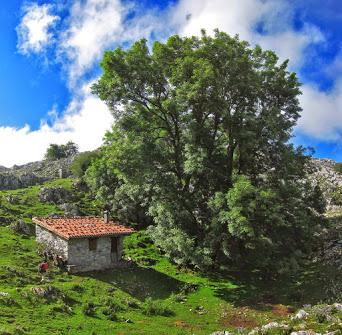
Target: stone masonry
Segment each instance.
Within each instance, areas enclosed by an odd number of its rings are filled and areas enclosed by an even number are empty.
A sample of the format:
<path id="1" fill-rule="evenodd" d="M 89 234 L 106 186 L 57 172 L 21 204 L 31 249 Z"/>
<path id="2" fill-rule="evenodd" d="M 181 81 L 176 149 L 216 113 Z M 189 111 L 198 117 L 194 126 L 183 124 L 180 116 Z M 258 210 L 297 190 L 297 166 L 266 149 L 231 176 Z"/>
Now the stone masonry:
<path id="1" fill-rule="evenodd" d="M 113 268 L 117 262 L 121 260 L 123 249 L 123 236 L 118 236 L 91 238 L 78 238 L 66 240 L 36 224 L 36 238 L 37 242 L 45 245 L 52 253 L 60 256 L 67 261 L 68 266 L 72 272 L 82 272 L 108 269 Z M 111 252 L 111 238 L 117 238 L 117 252 Z M 96 239 L 96 250 L 89 250 L 89 239 Z"/>
<path id="2" fill-rule="evenodd" d="M 54 234 L 49 231 L 38 225 L 36 225 L 36 241 L 40 244 L 42 244 L 46 246 L 53 253 L 60 256 L 64 259 L 68 259 L 68 241 Z"/>

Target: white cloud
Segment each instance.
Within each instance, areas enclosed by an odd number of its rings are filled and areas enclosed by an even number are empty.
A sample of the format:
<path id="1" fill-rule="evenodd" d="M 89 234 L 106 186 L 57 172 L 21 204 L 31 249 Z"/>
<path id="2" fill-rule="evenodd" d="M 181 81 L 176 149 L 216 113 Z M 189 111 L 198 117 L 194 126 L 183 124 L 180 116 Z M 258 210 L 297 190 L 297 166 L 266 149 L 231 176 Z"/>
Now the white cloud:
<path id="1" fill-rule="evenodd" d="M 40 5 L 32 3 L 23 7 L 24 14 L 21 22 L 17 28 L 18 42 L 17 47 L 19 51 L 24 54 L 29 54 L 30 52 L 39 53 L 43 51 L 48 44 L 52 42 L 53 38 L 52 29 L 60 18 L 58 16 L 51 14 L 53 7 L 48 4 Z"/>
<path id="2" fill-rule="evenodd" d="M 262 0 L 199 0 L 195 1 L 189 0 L 181 0 L 174 10 L 174 16 L 173 20 L 179 31 L 183 35 L 198 35 L 201 29 L 206 29 L 209 34 L 216 28 L 232 35 L 239 34 L 240 38 L 248 41 L 252 44 L 258 44 L 265 48 L 275 50 L 282 61 L 289 58 L 291 66 L 298 67 L 302 63 L 306 48 L 312 44 L 319 43 L 324 41 L 324 36 L 317 27 L 307 24 L 301 29 L 297 31 L 293 29 L 293 20 L 294 12 L 292 7 L 285 0 L 270 0 L 266 1 Z M 263 31 L 261 33 L 256 29 L 257 25 L 261 25 Z"/>
<path id="3" fill-rule="evenodd" d="M 70 140 L 78 144 L 81 151 L 92 150 L 96 148 L 102 144 L 102 139 L 106 130 L 110 129 L 113 119 L 106 105 L 96 97 L 90 94 L 89 85 L 82 87 L 81 93 L 72 100 L 63 116 L 54 120 L 51 126 L 45 121 L 42 122 L 38 130 L 33 130 L 27 125 L 19 129 L 11 127 L 0 127 L 0 143 L 7 143 L 0 146 L 1 165 L 9 167 L 15 164 L 23 164 L 28 162 L 42 159 L 47 147 L 51 143 L 63 144 Z M 55 107 L 51 110 L 55 111 Z M 56 117 L 54 112 L 53 116 Z"/>
<path id="4" fill-rule="evenodd" d="M 104 50 L 110 46 L 115 41 L 119 39 L 124 30 L 123 19 L 128 11 L 119 0 L 88 0 L 84 1 L 78 0 L 74 2 L 70 11 L 70 15 L 68 19 L 68 28 L 60 35 L 59 53 L 67 57 L 68 61 L 68 71 L 70 80 L 73 82 L 93 66 L 95 61 L 99 60 Z"/>
<path id="5" fill-rule="evenodd" d="M 289 58 L 292 69 L 299 69 L 305 60 L 308 46 L 324 42 L 324 36 L 318 28 L 306 23 L 299 31 L 293 28 L 294 10 L 287 0 L 182 0 L 162 12 L 152 9 L 146 10 L 133 3 L 120 0 L 72 0 L 67 17 L 58 25 L 64 29 L 57 31 L 56 24 L 60 18 L 51 12 L 58 12 L 56 5 L 31 5 L 24 7 L 24 15 L 18 29 L 18 50 L 25 54 L 43 52 L 49 43 L 54 43 L 57 58 L 62 65 L 70 88 L 74 96 L 69 106 L 59 118 L 54 107 L 46 114 L 50 117 L 50 124 L 43 120 L 39 130 L 31 130 L 28 126 L 18 129 L 7 127 L 0 127 L 0 143 L 6 141 L 8 147 L 0 146 L 1 164 L 10 165 L 41 159 L 49 143 L 64 143 L 70 139 L 79 144 L 81 150 L 90 150 L 100 145 L 105 131 L 113 120 L 105 104 L 91 94 L 85 87 L 85 74 L 97 65 L 106 49 L 111 49 L 118 45 L 131 42 L 143 37 L 157 36 L 159 40 L 172 33 L 178 33 L 184 36 L 198 35 L 203 27 L 210 34 L 215 27 L 232 35 L 238 34 L 252 44 L 260 44 L 263 48 L 274 49 L 282 60 Z M 312 86 L 304 85 L 301 100 L 304 111 L 297 129 L 308 135 L 324 139 L 339 139 L 341 119 L 342 84 L 336 86 L 331 93 L 325 93 Z M 257 25 L 262 31 L 256 30 Z"/>
<path id="6" fill-rule="evenodd" d="M 169 15 L 168 13 L 160 13 L 156 12 L 152 9 L 143 11 L 137 6 L 134 7 L 132 3 L 115 0 L 75 0 L 67 20 L 67 27 L 65 31 L 60 34 L 57 48 L 57 52 L 62 63 L 66 59 L 66 64 L 65 68 L 67 72 L 70 86 L 73 87 L 82 76 L 95 65 L 97 65 L 102 57 L 105 50 L 113 48 L 123 43 L 132 42 L 142 38 L 149 38 L 152 32 L 164 35 L 169 30 L 165 25 L 165 17 Z M 128 20 L 128 14 L 133 14 L 132 18 Z"/>
<path id="7" fill-rule="evenodd" d="M 297 130 L 305 134 L 320 140 L 333 141 L 342 141 L 342 80 L 339 80 L 331 92 L 322 92 L 317 87 L 310 85 L 303 85 L 302 90 L 303 94 L 300 99 L 303 109 L 302 116 L 298 123 Z"/>

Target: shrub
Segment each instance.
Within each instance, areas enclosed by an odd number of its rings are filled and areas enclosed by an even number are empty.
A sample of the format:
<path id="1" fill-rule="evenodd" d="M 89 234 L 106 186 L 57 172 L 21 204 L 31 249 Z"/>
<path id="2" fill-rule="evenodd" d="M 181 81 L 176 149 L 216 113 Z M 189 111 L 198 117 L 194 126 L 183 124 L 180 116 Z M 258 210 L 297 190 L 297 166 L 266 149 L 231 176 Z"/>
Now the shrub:
<path id="1" fill-rule="evenodd" d="M 90 302 L 83 306 L 83 307 L 82 311 L 84 315 L 91 316 L 95 316 L 95 304 L 92 302 Z"/>
<path id="2" fill-rule="evenodd" d="M 336 163 L 334 167 L 334 170 L 337 172 L 342 174 L 342 162 L 338 162 L 340 163 Z"/>
<path id="3" fill-rule="evenodd" d="M 87 151 L 89 152 L 84 152 L 79 154 L 74 160 L 70 168 L 74 176 L 79 178 L 83 177 L 86 171 L 90 165 L 92 161 L 98 157 L 99 155 L 97 151 Z"/>
<path id="4" fill-rule="evenodd" d="M 103 313 L 107 318 L 108 319 L 112 321 L 116 321 L 118 318 L 115 312 L 111 310 L 108 308 L 106 308 L 103 312 Z"/>
<path id="5" fill-rule="evenodd" d="M 105 304 L 108 308 L 109 309 L 115 312 L 121 311 L 126 309 L 125 308 L 121 303 L 120 303 L 114 300 L 110 299 L 108 299 Z"/>
<path id="6" fill-rule="evenodd" d="M 76 155 L 78 152 L 78 147 L 74 142 L 70 141 L 64 145 L 50 144 L 45 154 L 45 159 L 50 160 L 58 160 L 58 159 L 70 157 Z"/>
<path id="7" fill-rule="evenodd" d="M 135 300 L 128 298 L 124 301 L 124 302 L 127 307 L 130 308 L 140 308 L 140 307 L 139 303 Z"/>
<path id="8" fill-rule="evenodd" d="M 77 284 L 76 284 L 72 286 L 71 290 L 72 290 L 78 293 L 83 293 L 85 290 L 83 287 Z"/>
<path id="9" fill-rule="evenodd" d="M 342 206 L 342 187 L 337 188 L 332 194 L 331 199 L 332 204 L 338 206 Z"/>
<path id="10" fill-rule="evenodd" d="M 154 301 L 150 298 L 147 298 L 144 303 L 143 306 L 143 314 L 147 315 L 148 316 L 158 316 L 156 315 L 163 316 L 170 316 L 174 315 L 174 312 L 169 308 L 159 301 Z"/>

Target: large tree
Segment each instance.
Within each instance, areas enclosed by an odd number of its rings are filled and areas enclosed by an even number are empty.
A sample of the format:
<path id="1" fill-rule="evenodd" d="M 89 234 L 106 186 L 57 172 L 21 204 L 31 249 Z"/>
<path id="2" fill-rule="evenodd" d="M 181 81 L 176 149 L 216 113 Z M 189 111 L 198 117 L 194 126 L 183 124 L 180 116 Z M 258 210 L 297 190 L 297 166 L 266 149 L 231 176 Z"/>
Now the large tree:
<path id="1" fill-rule="evenodd" d="M 115 126 L 108 134 L 102 157 L 87 172 L 88 181 L 103 199 L 112 205 L 116 214 L 129 221 L 153 222 L 150 232 L 157 244 L 176 262 L 203 267 L 234 262 L 253 263 L 258 266 L 281 265 L 281 260 L 288 260 L 305 251 L 317 221 L 313 202 L 308 201 L 313 191 L 305 177 L 306 158 L 302 148 L 296 149 L 288 142 L 301 110 L 298 100 L 300 86 L 295 74 L 287 70 L 287 61 L 280 63 L 274 51 L 264 51 L 258 46 L 251 48 L 248 43 L 216 30 L 213 38 L 203 33 L 201 37 L 182 38 L 176 35 L 169 38 L 166 43 L 155 42 L 150 52 L 146 40 L 138 41 L 126 50 L 120 48 L 105 53 L 102 63 L 104 73 L 92 90 L 107 103 L 115 118 Z"/>

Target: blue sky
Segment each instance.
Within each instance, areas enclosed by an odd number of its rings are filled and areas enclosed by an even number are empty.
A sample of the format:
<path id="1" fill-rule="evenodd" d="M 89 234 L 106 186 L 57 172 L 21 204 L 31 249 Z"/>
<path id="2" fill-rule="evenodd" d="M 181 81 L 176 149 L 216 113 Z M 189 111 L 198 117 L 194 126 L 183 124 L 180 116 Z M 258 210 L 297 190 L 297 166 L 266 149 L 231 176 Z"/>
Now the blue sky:
<path id="1" fill-rule="evenodd" d="M 41 159 L 49 143 L 64 143 L 69 140 L 75 141 L 82 150 L 91 150 L 101 145 L 104 132 L 111 127 L 112 118 L 106 106 L 96 97 L 90 93 L 90 86 L 100 75 L 99 62 L 104 50 L 127 45 L 140 38 L 165 40 L 170 34 L 177 33 L 184 36 L 199 34 L 201 28 L 205 28 L 209 33 L 215 28 L 237 35 L 253 44 L 259 44 L 264 48 L 274 49 L 282 60 L 289 58 L 291 70 L 296 71 L 302 84 L 302 95 L 300 99 L 303 109 L 302 117 L 295 129 L 294 144 L 314 147 L 317 157 L 328 157 L 342 162 L 342 2 L 338 0 L 199 0 L 128 1 L 114 0 L 62 0 L 58 1 L 30 0 L 12 0 L 2 2 L 0 12 L 0 165 L 10 166 Z"/>

